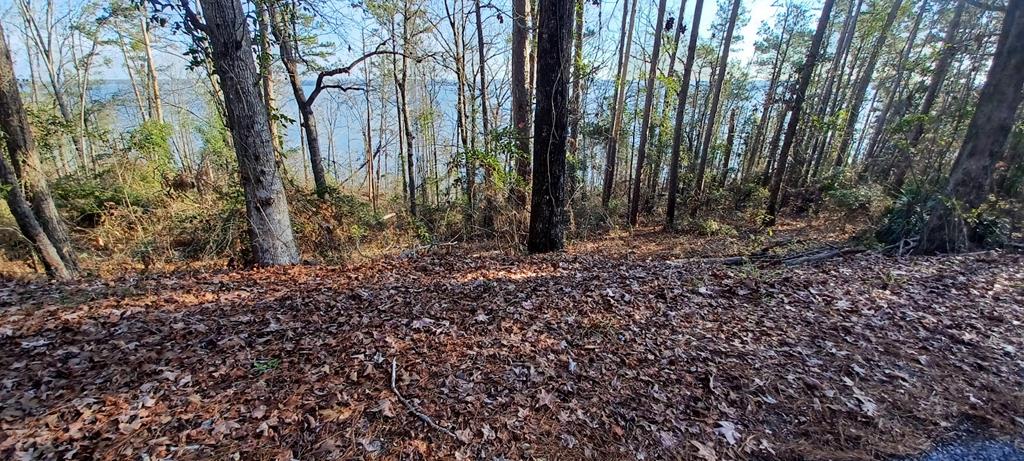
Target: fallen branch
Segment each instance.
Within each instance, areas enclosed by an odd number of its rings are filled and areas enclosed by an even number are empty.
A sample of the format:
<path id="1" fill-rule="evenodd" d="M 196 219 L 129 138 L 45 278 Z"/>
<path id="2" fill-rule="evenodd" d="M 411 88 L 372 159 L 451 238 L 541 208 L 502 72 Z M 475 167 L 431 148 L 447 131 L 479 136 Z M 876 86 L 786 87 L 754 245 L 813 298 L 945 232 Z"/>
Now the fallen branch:
<path id="1" fill-rule="evenodd" d="M 396 384 L 396 376 L 397 366 L 396 359 L 392 358 L 391 377 L 391 388 L 398 399 L 409 411 L 430 427 L 445 434 L 457 440 L 459 440 L 455 433 L 451 430 L 435 423 L 431 417 L 418 410 L 413 404 L 404 398 L 398 390 Z"/>
<path id="2" fill-rule="evenodd" d="M 858 253 L 866 251 L 864 248 L 835 248 L 829 250 L 798 257 L 785 259 L 781 262 L 786 266 L 790 267 L 807 263 L 820 261 L 838 256 Z"/>

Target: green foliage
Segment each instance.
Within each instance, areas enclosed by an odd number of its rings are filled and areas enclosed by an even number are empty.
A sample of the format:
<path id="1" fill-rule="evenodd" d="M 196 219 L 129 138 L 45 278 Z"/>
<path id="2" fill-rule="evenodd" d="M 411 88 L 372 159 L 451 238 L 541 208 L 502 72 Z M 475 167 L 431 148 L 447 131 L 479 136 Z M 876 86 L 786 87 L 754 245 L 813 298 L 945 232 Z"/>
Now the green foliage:
<path id="1" fill-rule="evenodd" d="M 53 194 L 59 208 L 80 225 L 91 226 L 97 225 L 106 211 L 120 207 L 153 208 L 162 198 L 162 186 L 153 176 L 140 171 L 134 163 L 121 161 L 113 163 L 94 173 L 83 170 L 79 170 L 72 174 L 60 177 L 50 183 Z"/>
<path id="2" fill-rule="evenodd" d="M 73 132 L 71 127 L 66 123 L 57 110 L 52 104 L 37 105 L 28 103 L 25 108 L 36 146 L 44 158 L 52 159 L 59 154 L 67 133 Z"/>
<path id="3" fill-rule="evenodd" d="M 734 237 L 738 235 L 737 229 L 727 224 L 711 218 L 705 218 L 698 220 L 692 224 L 694 230 L 700 234 L 709 237 Z"/>
<path id="4" fill-rule="evenodd" d="M 888 207 L 891 201 L 882 185 L 872 184 L 859 184 L 848 187 L 841 184 L 837 188 L 826 189 L 824 195 L 825 203 L 827 207 L 846 215 L 862 214 L 872 217 L 880 216 Z"/>
<path id="5" fill-rule="evenodd" d="M 261 375 L 267 373 L 276 369 L 281 365 L 281 359 L 277 358 L 272 358 L 270 359 L 262 359 L 254 361 L 252 369 L 255 374 Z"/>
<path id="6" fill-rule="evenodd" d="M 874 233 L 875 240 L 886 245 L 898 244 L 903 241 L 919 235 L 928 219 L 930 206 L 935 197 L 934 191 L 914 186 L 909 186 L 901 191 L 899 195 L 888 210 L 883 216 L 880 223 Z"/>
<path id="7" fill-rule="evenodd" d="M 157 173 L 167 173 L 173 168 L 171 152 L 170 138 L 172 134 L 172 128 L 169 124 L 151 120 L 147 120 L 128 133 L 127 149 L 139 154 Z"/>
<path id="8" fill-rule="evenodd" d="M 991 196 L 981 206 L 967 212 L 964 220 L 969 227 L 972 241 L 987 248 L 1003 246 L 1009 240 L 1013 226 L 1011 203 Z"/>

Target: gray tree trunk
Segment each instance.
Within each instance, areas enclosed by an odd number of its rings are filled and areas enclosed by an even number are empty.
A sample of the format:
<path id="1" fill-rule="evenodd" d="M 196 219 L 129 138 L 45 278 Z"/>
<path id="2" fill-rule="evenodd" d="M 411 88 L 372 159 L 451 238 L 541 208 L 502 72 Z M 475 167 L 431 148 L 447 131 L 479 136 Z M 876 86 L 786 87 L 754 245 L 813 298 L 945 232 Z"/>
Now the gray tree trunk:
<path id="1" fill-rule="evenodd" d="M 791 149 L 795 141 L 800 120 L 802 108 L 818 57 L 824 36 L 835 0 L 826 0 L 806 57 L 802 66 L 793 97 L 790 116 L 781 150 L 776 165 L 774 175 L 769 192 L 769 196 L 766 225 L 774 225 L 780 199 L 782 184 L 786 171 L 786 163 Z"/>
<path id="2" fill-rule="evenodd" d="M 683 73 L 680 79 L 680 89 L 678 97 L 673 134 L 672 148 L 670 159 L 668 193 L 666 211 L 666 229 L 675 229 L 675 216 L 677 197 L 679 186 L 679 174 L 683 128 L 687 97 L 690 85 L 690 77 L 693 66 L 697 44 L 703 5 L 703 0 L 696 0 L 692 21 L 690 25 L 690 33 Z"/>
<path id="3" fill-rule="evenodd" d="M 659 0 L 657 18 L 655 26 L 654 40 L 651 57 L 651 63 L 646 84 L 644 108 L 642 117 L 640 137 L 635 168 L 635 176 L 632 186 L 629 214 L 629 223 L 633 226 L 637 225 L 640 207 L 641 177 L 646 161 L 646 154 L 649 137 L 652 107 L 655 96 L 654 87 L 657 79 L 658 67 L 662 38 L 662 30 L 666 5 L 666 0 Z"/>
<path id="4" fill-rule="evenodd" d="M 78 265 L 68 233 L 53 201 L 46 179 L 24 107 L 14 70 L 13 62 L 4 31 L 0 25 L 0 126 L 4 134 L 6 149 L 11 158 L 13 172 L 16 176 L 16 183 L 20 183 L 26 200 L 30 201 L 35 220 L 48 238 L 63 264 L 64 270 L 70 277 L 78 274 Z"/>
<path id="5" fill-rule="evenodd" d="M 252 50 L 252 40 L 245 13 L 239 0 L 201 0 L 213 63 L 224 97 L 228 126 L 231 131 L 238 163 L 240 179 L 245 198 L 253 263 L 264 266 L 294 264 L 299 260 L 291 226 L 288 205 L 281 177 L 276 165 L 270 135 L 269 122 L 260 91 L 258 74 Z"/>
<path id="6" fill-rule="evenodd" d="M 699 162 L 697 169 L 697 174 L 692 187 L 692 196 L 698 200 L 703 190 L 703 186 L 706 170 L 709 149 L 715 129 L 715 121 L 719 107 L 723 83 L 726 77 L 728 60 L 732 38 L 736 23 L 741 0 L 734 0 L 732 7 L 728 24 L 723 40 L 722 51 L 718 64 L 717 74 L 712 92 L 707 124 L 701 144 Z M 696 199 L 692 211 L 696 212 L 698 206 Z"/>
<path id="7" fill-rule="evenodd" d="M 855 129 L 863 103 L 867 94 L 867 90 L 872 80 L 875 68 L 882 50 L 902 4 L 902 0 L 894 0 L 884 23 L 879 31 L 876 39 L 871 48 L 869 57 L 865 68 L 853 88 L 853 99 L 849 107 L 849 112 L 836 155 L 834 166 L 834 170 L 840 170 L 845 166 L 850 148 L 852 143 Z"/>
<path id="8" fill-rule="evenodd" d="M 530 183 L 531 165 L 530 135 L 531 131 L 530 106 L 529 55 L 530 57 L 529 30 L 530 10 L 531 2 L 527 0 L 513 0 L 512 46 L 511 69 L 511 115 L 513 128 L 516 134 L 515 170 L 519 178 L 516 184 L 513 184 L 512 199 L 517 206 L 525 206 L 527 197 L 527 190 Z"/>

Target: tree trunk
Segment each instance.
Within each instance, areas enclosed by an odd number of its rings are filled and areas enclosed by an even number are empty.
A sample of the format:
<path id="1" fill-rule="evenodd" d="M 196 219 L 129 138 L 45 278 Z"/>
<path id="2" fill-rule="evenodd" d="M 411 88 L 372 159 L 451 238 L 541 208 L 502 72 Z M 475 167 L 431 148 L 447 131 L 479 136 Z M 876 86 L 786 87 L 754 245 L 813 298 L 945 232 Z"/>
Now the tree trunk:
<path id="1" fill-rule="evenodd" d="M 529 71 L 528 67 L 529 55 L 529 24 L 531 0 L 513 0 L 512 46 L 511 69 L 511 114 L 513 129 L 516 135 L 515 170 L 518 176 L 517 180 L 513 185 L 512 201 L 517 206 L 525 206 L 531 171 L 530 130 L 530 112 Z"/>
<path id="2" fill-rule="evenodd" d="M 691 211 L 695 213 L 698 206 L 697 201 L 702 194 L 709 149 L 715 129 L 715 121 L 719 107 L 722 88 L 727 72 L 727 66 L 732 40 L 741 0 L 734 0 L 728 24 L 723 41 L 721 56 L 719 60 L 714 87 L 712 91 L 707 125 L 704 131 L 703 140 L 701 144 L 700 158 L 696 177 L 692 189 L 692 195 L 696 199 Z"/>
<path id="3" fill-rule="evenodd" d="M 0 182 L 7 190 L 5 196 L 9 209 L 17 224 L 22 234 L 31 244 L 33 249 L 41 258 L 47 274 L 57 280 L 67 280 L 73 278 L 72 273 L 67 269 L 58 252 L 43 230 L 27 200 L 15 175 L 5 156 L 0 153 Z"/>
<path id="4" fill-rule="evenodd" d="M 296 37 L 292 36 L 291 25 L 294 20 L 294 11 L 280 11 L 274 3 L 270 1 L 268 10 L 271 18 L 273 33 L 278 42 L 280 51 L 280 57 L 285 69 L 298 109 L 301 127 L 304 132 L 316 194 L 319 198 L 324 198 L 329 190 L 319 140 L 316 117 L 311 101 L 306 96 L 301 77 L 298 71 L 299 58 L 295 49 Z"/>
<path id="5" fill-rule="evenodd" d="M 830 109 L 839 92 L 838 88 L 841 84 L 842 74 L 859 17 L 859 12 L 863 0 L 850 0 L 848 8 L 831 66 L 828 72 L 816 115 L 818 119 L 824 119 L 827 115 L 831 114 Z M 831 130 L 827 128 L 817 134 L 812 154 L 813 159 L 810 166 L 808 177 L 817 177 L 822 162 L 829 143 Z"/>
<path id="6" fill-rule="evenodd" d="M 401 116 L 405 134 L 406 150 L 406 163 L 408 179 L 407 180 L 410 212 L 413 219 L 418 218 L 414 154 L 414 137 L 412 133 L 412 125 L 410 121 L 408 95 L 408 61 L 407 52 L 410 47 L 408 31 L 409 25 L 409 0 L 405 0 L 403 12 L 402 34 L 401 36 L 403 49 L 401 60 L 401 71 L 399 84 Z"/>
<path id="7" fill-rule="evenodd" d="M 785 137 L 777 160 L 773 179 L 769 191 L 769 195 L 766 220 L 766 225 L 770 226 L 775 225 L 783 180 L 786 172 L 786 165 L 789 153 L 795 141 L 807 90 L 809 86 L 817 61 L 821 46 L 835 0 L 825 0 L 820 18 L 806 57 L 801 69 L 793 96 L 789 120 L 786 129 Z"/>
<path id="8" fill-rule="evenodd" d="M 569 174 L 569 200 L 573 199 L 580 185 L 580 175 L 583 171 L 580 144 L 580 127 L 584 114 L 584 110 L 586 101 L 583 95 L 583 36 L 585 0 L 576 0 L 574 7 L 573 65 L 571 89 L 571 96 L 569 104 L 570 115 L 569 122 L 568 154 L 572 160 L 572 170 Z"/>
<path id="9" fill-rule="evenodd" d="M 72 128 L 71 138 L 78 157 L 79 163 L 84 166 L 86 162 L 86 152 L 83 137 L 78 134 L 83 130 L 73 115 L 64 90 L 64 84 L 61 73 L 60 64 L 56 62 L 55 51 L 52 45 L 53 25 L 49 19 L 42 29 L 36 21 L 29 0 L 19 0 L 19 6 L 27 27 L 32 31 L 31 36 L 35 45 L 39 52 L 46 69 L 50 85 L 61 116 L 65 123 Z M 53 0 L 48 0 L 48 10 L 53 11 Z M 46 29 L 47 35 L 43 35 L 43 29 Z"/>
<path id="10" fill-rule="evenodd" d="M 968 226 L 964 217 L 984 203 L 992 189 L 995 164 L 1000 159 L 1013 126 L 1015 115 L 1024 97 L 1024 48 L 1024 0 L 1008 0 L 1000 36 L 988 75 L 982 89 L 962 145 L 953 165 L 943 200 L 937 200 L 932 207 L 931 214 L 922 232 L 916 252 L 922 254 L 944 251 L 962 251 L 979 242 L 979 237 Z"/>
<path id="11" fill-rule="evenodd" d="M 148 81 L 151 100 L 151 117 L 156 119 L 160 124 L 164 122 L 161 96 L 157 71 L 153 56 L 150 38 L 148 19 L 144 8 L 139 8 L 142 10 L 140 19 L 141 27 L 142 42 L 146 59 Z"/>
<path id="12" fill-rule="evenodd" d="M 931 73 L 931 78 L 921 105 L 918 115 L 922 118 L 928 117 L 937 99 L 940 90 L 954 58 L 957 52 L 956 39 L 966 4 L 966 0 L 958 0 L 953 16 L 945 32 L 941 51 L 935 66 Z M 914 124 L 909 133 L 906 146 L 902 148 L 899 154 L 901 159 L 896 163 L 896 170 L 893 178 L 892 187 L 897 190 L 902 188 L 912 163 L 911 155 L 915 152 L 924 133 L 924 123 L 920 118 Z"/>
<path id="13" fill-rule="evenodd" d="M 635 174 L 631 196 L 629 214 L 629 224 L 633 226 L 637 225 L 640 210 L 641 178 L 646 161 L 646 154 L 649 137 L 651 115 L 653 102 L 655 98 L 655 84 L 657 79 L 658 67 L 662 38 L 662 30 L 666 5 L 666 0 L 659 0 L 657 18 L 655 25 L 655 29 L 650 68 L 646 84 L 644 108 L 640 131 L 640 137 L 635 169 Z"/>
<path id="14" fill-rule="evenodd" d="M 896 72 L 889 87 L 885 105 L 877 117 L 874 129 L 864 157 L 858 179 L 864 181 L 875 167 L 885 133 L 889 117 L 892 112 L 898 96 L 902 93 L 904 76 L 906 65 L 916 42 L 917 34 L 921 23 L 926 13 L 929 2 L 925 0 L 920 3 L 918 14 L 911 27 L 906 44 L 896 64 Z"/>
<path id="15" fill-rule="evenodd" d="M 690 35 L 684 69 L 680 81 L 680 91 L 678 97 L 673 134 L 672 148 L 670 162 L 668 192 L 666 212 L 666 222 L 665 227 L 670 230 L 675 228 L 675 216 L 677 197 L 679 186 L 679 174 L 683 125 L 692 69 L 696 51 L 701 18 L 703 7 L 703 0 L 696 0 L 692 21 L 690 25 Z"/>
<path id="16" fill-rule="evenodd" d="M 772 72 L 762 105 L 761 115 L 755 130 L 752 144 L 744 161 L 743 176 L 748 175 L 761 155 L 763 141 L 770 117 L 770 111 L 775 102 L 775 97 L 780 76 L 784 67 L 788 51 L 788 41 L 786 41 L 787 27 L 791 10 L 787 6 L 783 21 L 783 27 L 780 33 L 780 40 L 773 59 Z M 785 41 L 786 46 L 782 46 Z"/>
<path id="17" fill-rule="evenodd" d="M 625 103 L 625 97 L 628 90 L 627 82 L 633 33 L 635 22 L 637 0 L 623 0 L 623 14 L 620 40 L 618 69 L 615 84 L 615 95 L 614 104 L 611 116 L 612 122 L 606 149 L 606 157 L 604 169 L 604 178 L 602 194 L 602 207 L 607 210 L 614 187 L 619 139 L 622 128 L 622 119 Z"/>
<path id="18" fill-rule="evenodd" d="M 722 173 L 719 182 L 719 188 L 725 187 L 728 179 L 729 167 L 733 150 L 735 137 L 736 125 L 737 108 L 734 107 L 730 113 L 727 137 L 725 151 L 723 156 L 722 169 Z"/>
<path id="19" fill-rule="evenodd" d="M 892 28 L 903 0 L 894 0 L 884 24 L 878 32 L 878 36 L 872 46 L 865 68 L 853 88 L 852 101 L 848 107 L 849 111 L 836 154 L 836 158 L 833 168 L 836 172 L 845 166 L 862 105 L 867 94 L 867 89 L 871 82 L 880 54 L 884 47 L 888 34 Z"/>
<path id="20" fill-rule="evenodd" d="M 239 0 L 200 0 L 206 21 L 204 28 L 209 38 L 213 64 L 223 92 L 228 125 L 231 131 L 238 163 L 240 178 L 245 198 L 253 262 L 258 265 L 281 265 L 297 263 L 299 258 L 292 231 L 287 200 L 280 175 L 275 162 L 270 136 L 269 122 L 259 89 L 259 78 L 252 50 L 252 41 L 245 13 Z"/>
<path id="21" fill-rule="evenodd" d="M 48 186 L 21 97 L 19 85 L 15 76 L 13 62 L 4 31 L 0 25 L 0 127 L 3 131 L 6 150 L 10 156 L 13 169 L 9 172 L 14 180 L 4 179 L 18 191 L 11 190 L 8 195 L 21 195 L 20 199 L 16 197 L 8 197 L 13 214 L 16 206 L 21 206 L 20 200 L 30 201 L 32 220 L 42 231 L 61 262 L 60 266 L 49 264 L 55 277 L 72 277 L 78 274 L 78 264 L 66 229 L 54 203 Z M 41 254 L 48 250 L 33 234 L 32 223 L 26 221 L 23 226 L 24 217 L 19 220 L 19 225 L 27 237 L 32 240 Z"/>
<path id="22" fill-rule="evenodd" d="M 541 253 L 561 250 L 564 246 L 565 215 L 566 211 L 565 171 L 568 121 L 568 106 L 573 13 L 574 0 L 541 0 L 539 4 L 539 12 L 536 93 L 537 100 L 534 119 L 534 151 L 533 167 L 535 182 L 532 189 L 532 201 L 529 236 L 527 246 L 530 253 Z"/>
<path id="23" fill-rule="evenodd" d="M 269 11 L 268 3 L 272 0 L 261 0 L 256 3 L 258 8 L 256 19 L 258 28 L 259 48 L 259 69 L 261 77 L 261 87 L 270 126 L 271 141 L 276 158 L 280 158 L 283 153 L 282 140 L 275 117 L 277 110 L 275 101 L 273 65 L 271 50 L 271 38 L 270 25 L 272 21 Z"/>

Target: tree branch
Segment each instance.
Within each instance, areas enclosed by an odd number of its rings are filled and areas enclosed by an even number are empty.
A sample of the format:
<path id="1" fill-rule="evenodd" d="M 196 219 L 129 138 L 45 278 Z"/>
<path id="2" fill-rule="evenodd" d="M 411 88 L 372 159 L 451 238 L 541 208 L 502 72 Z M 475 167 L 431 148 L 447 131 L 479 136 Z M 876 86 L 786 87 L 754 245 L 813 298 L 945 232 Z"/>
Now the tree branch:
<path id="1" fill-rule="evenodd" d="M 323 89 L 332 88 L 341 89 L 345 91 L 352 89 L 361 89 L 354 87 L 341 87 L 336 84 L 328 84 L 324 79 L 341 74 L 349 74 L 354 67 L 366 60 L 378 55 L 388 55 L 407 56 L 403 53 L 382 48 L 389 42 L 387 40 L 378 45 L 376 49 L 357 58 L 346 66 L 327 70 L 319 72 L 314 88 L 311 92 L 306 101 L 308 105 L 312 105 Z"/>
<path id="2" fill-rule="evenodd" d="M 196 30 L 206 33 L 207 31 L 207 26 L 202 21 L 191 7 L 188 0 L 180 0 L 179 3 L 184 15 L 186 22 L 191 27 Z"/>

